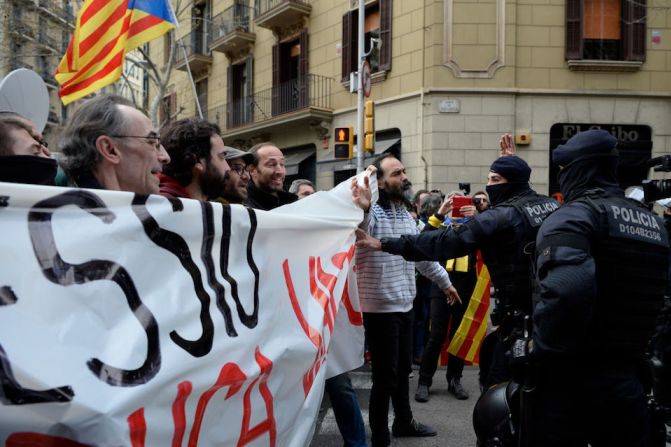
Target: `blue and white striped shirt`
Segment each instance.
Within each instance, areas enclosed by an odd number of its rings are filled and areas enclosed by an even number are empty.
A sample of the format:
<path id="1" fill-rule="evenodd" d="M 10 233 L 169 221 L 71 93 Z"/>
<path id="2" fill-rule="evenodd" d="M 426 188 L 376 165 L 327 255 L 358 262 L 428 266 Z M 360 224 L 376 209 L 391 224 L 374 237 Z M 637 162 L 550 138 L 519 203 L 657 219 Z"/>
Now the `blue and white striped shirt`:
<path id="1" fill-rule="evenodd" d="M 363 312 L 382 313 L 410 311 L 416 294 L 415 277 L 415 268 L 426 277 L 433 281 L 442 289 L 448 288 L 451 284 L 448 274 L 439 263 L 426 261 L 416 263 L 404 260 L 401 256 L 395 255 L 380 251 L 372 251 L 365 249 L 357 249 L 356 256 L 357 276 L 359 295 Z M 385 237 L 392 238 L 407 234 L 418 234 L 416 222 L 403 206 L 397 206 L 392 202 L 390 208 L 384 208 L 377 204 L 373 205 L 362 226 L 371 236 L 380 239 Z"/>

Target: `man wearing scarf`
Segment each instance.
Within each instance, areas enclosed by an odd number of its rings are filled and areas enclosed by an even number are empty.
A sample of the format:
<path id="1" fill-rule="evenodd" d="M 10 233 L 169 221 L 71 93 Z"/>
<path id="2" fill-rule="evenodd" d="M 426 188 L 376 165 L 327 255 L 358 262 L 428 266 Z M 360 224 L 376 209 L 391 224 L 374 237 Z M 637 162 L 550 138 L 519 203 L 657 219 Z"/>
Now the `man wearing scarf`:
<path id="1" fill-rule="evenodd" d="M 648 419 L 645 388 L 641 380 L 644 376 L 643 358 L 648 341 L 654 329 L 657 314 L 662 305 L 668 270 L 668 236 L 661 219 L 636 202 L 626 198 L 616 179 L 617 155 L 616 138 L 604 130 L 590 130 L 576 135 L 552 152 L 553 162 L 560 166 L 559 186 L 567 202 L 545 221 L 538 232 L 536 269 L 539 292 L 533 311 L 533 355 L 537 378 L 536 421 L 532 427 L 533 445 L 551 446 L 648 446 Z"/>
<path id="2" fill-rule="evenodd" d="M 30 121 L 18 115 L 4 111 L 0 117 L 0 182 L 20 183 L 42 185 L 54 185 L 57 169 L 57 161 L 51 158 L 50 153 L 45 143 Z"/>
<path id="3" fill-rule="evenodd" d="M 499 340 L 495 348 L 489 373 L 485 382 L 487 388 L 510 379 L 511 374 L 506 355 L 512 344 L 519 336 L 524 316 L 531 314 L 532 274 L 531 270 L 533 246 L 538 229 L 545 218 L 560 205 L 555 200 L 536 193 L 529 185 L 531 169 L 525 161 L 515 155 L 503 155 L 491 164 L 486 188 L 492 207 L 488 212 L 479 214 L 457 229 L 446 228 L 414 235 L 406 235 L 396 238 L 385 238 L 377 239 L 359 232 L 357 246 L 402 255 L 406 260 L 417 261 L 448 259 L 461 257 L 479 249 L 490 272 L 498 301 L 499 315 L 495 324 L 499 325 Z"/>

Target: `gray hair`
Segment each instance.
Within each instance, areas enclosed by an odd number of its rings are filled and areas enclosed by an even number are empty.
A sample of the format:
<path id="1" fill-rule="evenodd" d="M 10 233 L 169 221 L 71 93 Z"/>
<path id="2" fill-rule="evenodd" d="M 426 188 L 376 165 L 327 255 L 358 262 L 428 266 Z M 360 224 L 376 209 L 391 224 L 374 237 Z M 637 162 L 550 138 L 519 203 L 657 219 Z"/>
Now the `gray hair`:
<path id="1" fill-rule="evenodd" d="M 430 193 L 428 197 L 424 201 L 421 206 L 419 215 L 427 218 L 437 212 L 441 205 L 443 201 L 442 196 L 436 193 Z"/>
<path id="2" fill-rule="evenodd" d="M 304 179 L 298 179 L 293 181 L 289 188 L 289 192 L 295 194 L 297 194 L 300 187 L 304 185 L 307 185 L 315 189 L 313 184 L 310 180 Z"/>
<path id="3" fill-rule="evenodd" d="M 127 128 L 126 118 L 118 106 L 122 105 L 135 108 L 134 104 L 125 98 L 114 95 L 99 95 L 85 102 L 70 116 L 60 136 L 59 149 L 64 155 L 62 165 L 68 176 L 75 179 L 93 172 L 96 166 L 102 159 L 96 147 L 96 140 L 103 135 L 123 135 Z"/>

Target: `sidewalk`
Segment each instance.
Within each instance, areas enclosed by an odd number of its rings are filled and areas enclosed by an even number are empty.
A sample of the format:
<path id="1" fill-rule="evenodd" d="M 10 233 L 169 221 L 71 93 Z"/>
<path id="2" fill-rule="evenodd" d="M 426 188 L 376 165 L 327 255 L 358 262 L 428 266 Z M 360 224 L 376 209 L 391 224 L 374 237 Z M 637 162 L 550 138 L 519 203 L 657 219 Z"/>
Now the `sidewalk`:
<path id="1" fill-rule="evenodd" d="M 431 426 L 438 431 L 438 436 L 430 438 L 392 438 L 392 446 L 424 447 L 451 446 L 460 447 L 475 446 L 476 441 L 472 426 L 472 411 L 479 394 L 477 378 L 478 374 L 478 367 L 465 367 L 462 383 L 471 396 L 469 400 L 459 401 L 447 392 L 447 383 L 445 379 L 445 368 L 439 368 L 434 378 L 434 385 L 431 390 L 430 401 L 426 403 L 419 403 L 414 400 L 414 394 L 417 386 L 418 372 L 416 368 L 410 381 L 410 400 L 414 416 L 418 421 Z M 342 447 L 342 442 L 334 416 L 326 397 L 320 411 L 317 429 L 310 447 Z M 365 366 L 360 369 L 350 373 L 353 384 L 358 396 L 369 440 L 370 432 L 368 426 L 368 402 L 370 394 L 371 381 L 369 369 Z M 389 424 L 393 423 L 393 410 L 390 410 Z"/>

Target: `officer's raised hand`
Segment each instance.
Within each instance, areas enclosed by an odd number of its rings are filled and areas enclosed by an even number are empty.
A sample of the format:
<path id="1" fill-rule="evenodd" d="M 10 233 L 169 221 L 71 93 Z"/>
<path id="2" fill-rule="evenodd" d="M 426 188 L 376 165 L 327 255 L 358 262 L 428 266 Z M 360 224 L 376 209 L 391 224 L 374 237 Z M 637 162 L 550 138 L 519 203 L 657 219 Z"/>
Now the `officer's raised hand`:
<path id="1" fill-rule="evenodd" d="M 512 135 L 510 133 L 506 133 L 501 136 L 499 141 L 500 151 L 500 156 L 516 155 L 516 149 Z"/>

